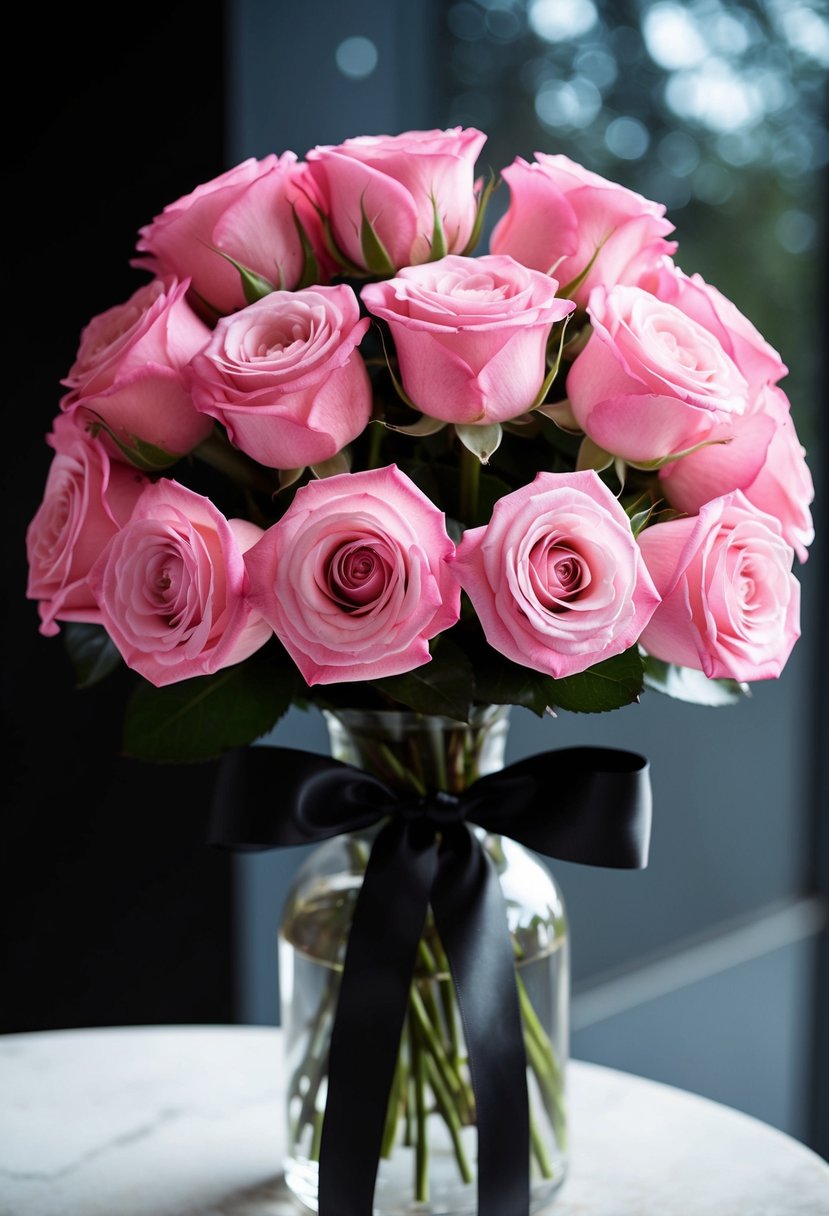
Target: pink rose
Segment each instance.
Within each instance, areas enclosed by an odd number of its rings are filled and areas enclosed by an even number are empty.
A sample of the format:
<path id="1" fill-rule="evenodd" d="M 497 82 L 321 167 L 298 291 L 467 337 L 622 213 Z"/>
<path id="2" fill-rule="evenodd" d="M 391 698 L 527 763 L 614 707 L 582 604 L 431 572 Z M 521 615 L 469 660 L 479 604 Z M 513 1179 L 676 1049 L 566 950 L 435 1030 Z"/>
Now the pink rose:
<path id="1" fill-rule="evenodd" d="M 788 370 L 778 354 L 733 303 L 713 286 L 705 282 L 699 274 L 688 276 L 665 257 L 656 268 L 642 276 L 638 285 L 646 289 L 662 300 L 674 305 L 713 334 L 745 378 L 751 390 L 758 390 L 768 383 L 776 383 L 787 374 Z"/>
<path id="2" fill-rule="evenodd" d="M 436 226 L 442 231 L 445 252 L 464 252 L 473 230 L 477 205 L 474 175 L 475 162 L 487 136 L 481 131 L 457 127 L 450 130 L 409 131 L 395 136 L 365 136 L 349 139 L 339 145 L 316 146 L 305 156 L 312 176 L 317 185 L 336 245 L 351 263 L 370 272 L 389 273 L 404 266 L 422 263 L 435 256 L 433 242 Z M 382 255 L 363 239 L 367 225 L 373 230 Z"/>
<path id="3" fill-rule="evenodd" d="M 260 160 L 250 158 L 165 207 L 153 221 L 140 229 L 137 251 L 147 256 L 136 259 L 134 264 L 156 272 L 191 280 L 193 294 L 212 312 L 222 314 L 238 310 L 246 303 L 241 277 L 228 256 L 282 290 L 297 287 L 305 269 L 305 253 L 296 220 L 300 220 L 317 257 L 323 278 L 332 265 L 324 250 L 321 222 L 306 195 L 306 168 L 291 151 L 279 157 L 271 154 Z"/>
<path id="4" fill-rule="evenodd" d="M 583 308 L 594 286 L 636 282 L 639 275 L 677 247 L 663 238 L 675 228 L 665 217 L 665 207 L 592 172 L 563 155 L 536 154 L 533 163 L 519 157 L 501 173 L 510 188 L 509 208 L 493 229 L 489 248 L 493 253 L 510 255 L 526 266 L 555 275 L 566 285 L 588 271 L 572 297 Z"/>
<path id="5" fill-rule="evenodd" d="M 815 495 L 813 480 L 791 416 L 788 399 L 777 386 L 766 386 L 759 393 L 748 414 L 734 420 L 733 434 L 727 443 L 709 445 L 664 467 L 660 472 L 663 491 L 673 507 L 688 514 L 695 514 L 710 500 L 739 489 L 756 508 L 776 518 L 781 525 L 783 537 L 795 550 L 801 563 L 807 560 L 807 550 L 815 535 L 810 507 Z"/>
<path id="6" fill-rule="evenodd" d="M 431 661 L 427 640 L 453 625 L 459 618 L 459 590 L 446 565 L 454 547 L 446 532 L 444 514 L 394 465 L 384 468 L 334 476 L 309 483 L 299 489 L 284 516 L 244 556 L 250 576 L 249 600 L 270 624 L 309 685 L 368 680 L 407 672 Z"/>
<path id="7" fill-rule="evenodd" d="M 746 410 L 749 389 L 742 374 L 712 333 L 672 304 L 661 301 L 637 286 L 618 286 L 608 290 L 597 286 L 591 293 L 588 308 L 593 330 L 584 350 L 576 357 L 567 376 L 566 391 L 577 423 L 598 446 L 633 463 L 657 462 L 728 434 L 731 421 Z"/>
<path id="8" fill-rule="evenodd" d="M 210 337 L 210 331 L 186 303 L 187 282 L 156 280 L 137 289 L 127 301 L 94 317 L 82 332 L 76 360 L 63 382 L 70 390 L 59 403 L 62 410 L 75 416 L 80 425 L 103 422 L 127 448 L 135 448 L 137 441 L 155 446 L 173 457 L 187 453 L 209 434 L 212 424 L 195 409 L 183 378 L 183 368 Z M 107 438 L 111 453 L 124 459 L 123 453 Z"/>
<path id="9" fill-rule="evenodd" d="M 465 532 L 451 567 L 471 601 L 490 645 L 513 661 L 557 678 L 571 676 L 634 645 L 660 600 L 637 547 L 627 515 L 607 486 L 593 470 L 573 473 L 538 473 L 533 482 L 497 500 L 489 524 Z"/>
<path id="10" fill-rule="evenodd" d="M 551 327 L 575 309 L 573 302 L 556 297 L 557 280 L 525 267 L 509 257 L 486 255 L 479 257 L 447 256 L 430 264 L 402 269 L 396 278 L 363 286 L 360 294 L 368 310 L 389 324 L 396 351 L 402 383 L 407 395 L 423 413 L 449 422 L 486 424 L 508 420 L 528 410 L 535 402 L 547 374 L 546 349 Z"/>
<path id="11" fill-rule="evenodd" d="M 365 364 L 356 349 L 371 322 L 361 317 L 357 297 L 347 284 L 294 291 L 277 291 L 218 322 L 207 348 L 193 359 L 188 375 L 196 408 L 223 423 L 233 443 L 260 463 L 275 468 L 300 468 L 331 458 L 368 425 L 372 403 L 371 387 Z"/>
<path id="12" fill-rule="evenodd" d="M 246 601 L 247 582 L 243 554 L 262 534 L 262 529 L 245 520 L 226 520 L 211 501 L 170 479 L 162 479 L 144 489 L 130 519 L 110 541 L 90 570 L 89 581 L 101 610 L 101 621 L 127 664 L 157 687 L 218 671 L 245 659 L 268 641 L 272 631 Z"/>
<path id="13" fill-rule="evenodd" d="M 27 597 L 38 601 L 42 634 L 49 636 L 59 633 L 57 620 L 101 623 L 101 613 L 87 580 L 88 573 L 103 548 L 127 521 L 147 479 L 133 467 L 119 462 L 111 462 L 104 445 L 63 413 L 56 418 L 47 442 L 54 450 L 45 485 L 43 499 L 26 532 L 28 567 Z"/>
<path id="14" fill-rule="evenodd" d="M 779 676 L 800 633 L 799 616 L 800 588 L 791 571 L 794 553 L 782 536 L 779 521 L 753 507 L 739 490 L 704 504 L 697 516 L 648 525 L 639 535 L 639 545 L 662 600 L 642 635 L 641 644 L 654 658 L 703 671 L 707 677 L 752 681 Z"/>

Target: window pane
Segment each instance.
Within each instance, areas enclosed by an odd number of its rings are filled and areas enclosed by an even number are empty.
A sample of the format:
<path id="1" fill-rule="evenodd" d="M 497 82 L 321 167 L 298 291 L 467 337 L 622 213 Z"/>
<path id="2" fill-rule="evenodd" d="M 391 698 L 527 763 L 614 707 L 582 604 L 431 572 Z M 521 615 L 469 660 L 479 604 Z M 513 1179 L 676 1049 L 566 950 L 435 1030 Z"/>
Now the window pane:
<path id="1" fill-rule="evenodd" d="M 666 206 L 680 245 L 674 259 L 688 273 L 697 272 L 731 298 L 781 354 L 791 371 L 784 383 L 802 441 L 811 451 L 816 443 L 814 403 L 818 395 L 822 343 L 814 339 L 822 303 L 826 165 L 829 154 L 824 95 L 829 55 L 829 10 L 821 0 L 747 0 L 743 3 L 703 0 L 681 4 L 668 0 L 630 0 L 600 5 L 592 0 L 460 0 L 445 7 L 442 70 L 449 124 L 475 125 L 490 135 L 482 157 L 498 172 L 518 155 L 530 160 L 534 152 L 559 153 Z M 490 225 L 507 205 L 507 187 L 502 185 L 493 202 Z"/>

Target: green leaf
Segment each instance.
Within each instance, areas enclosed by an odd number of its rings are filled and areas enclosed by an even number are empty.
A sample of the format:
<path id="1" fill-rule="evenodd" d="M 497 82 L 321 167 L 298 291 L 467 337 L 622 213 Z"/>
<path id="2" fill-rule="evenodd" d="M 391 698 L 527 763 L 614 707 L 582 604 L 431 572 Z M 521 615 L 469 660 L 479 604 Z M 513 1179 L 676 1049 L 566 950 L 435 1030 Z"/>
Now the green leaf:
<path id="1" fill-rule="evenodd" d="M 431 260 L 438 260 L 444 257 L 448 253 L 442 220 L 438 210 L 436 198 L 432 195 L 431 199 L 433 210 L 433 231 L 431 243 Z"/>
<path id="2" fill-rule="evenodd" d="M 303 251 L 303 266 L 298 283 L 296 285 L 295 290 L 302 290 L 320 282 L 320 272 L 319 263 L 313 246 L 295 208 L 292 208 L 294 222 Z"/>
<path id="3" fill-rule="evenodd" d="M 472 230 L 468 241 L 462 252 L 463 257 L 470 255 L 477 245 L 481 237 L 485 216 L 491 197 L 499 182 L 495 174 L 490 170 L 489 178 L 477 199 L 476 214 Z"/>
<path id="4" fill-rule="evenodd" d="M 468 450 L 478 457 L 480 463 L 486 465 L 491 457 L 500 445 L 503 433 L 502 427 L 497 423 L 479 425 L 471 424 L 455 424 L 455 430 L 458 437 Z"/>
<path id="5" fill-rule="evenodd" d="M 638 700 L 644 687 L 642 658 L 637 647 L 633 646 L 623 653 L 594 665 L 585 671 L 569 677 L 550 681 L 550 707 L 580 713 L 605 712 L 620 708 Z"/>
<path id="6" fill-rule="evenodd" d="M 719 445 L 726 445 L 732 442 L 731 437 L 703 441 L 689 448 L 658 459 L 647 461 L 634 461 L 627 458 L 627 463 L 633 467 L 643 471 L 656 471 L 667 465 L 683 458 L 708 446 Z"/>
<path id="7" fill-rule="evenodd" d="M 710 707 L 719 707 L 736 704 L 751 695 L 750 685 L 729 679 L 713 679 L 706 676 L 703 671 L 671 664 L 643 653 L 644 679 L 646 687 L 682 701 Z"/>
<path id="8" fill-rule="evenodd" d="M 604 471 L 612 465 L 614 458 L 611 454 L 597 445 L 589 436 L 585 435 L 580 445 L 576 463 L 576 471 L 594 470 L 598 472 Z"/>
<path id="9" fill-rule="evenodd" d="M 567 283 L 564 287 L 560 287 L 558 293 L 561 297 L 572 298 L 573 294 L 581 287 L 592 269 L 599 254 L 603 246 L 616 229 L 612 229 L 597 245 L 590 259 L 581 272 Z"/>
<path id="10" fill-rule="evenodd" d="M 370 682 L 375 689 L 419 713 L 442 715 L 461 722 L 467 720 L 475 686 L 475 674 L 471 663 L 459 646 L 445 636 L 440 636 L 431 644 L 432 658 L 429 663 L 403 675 L 388 677 Z"/>
<path id="11" fill-rule="evenodd" d="M 295 468 L 279 470 L 279 493 L 281 493 L 295 484 L 302 476 L 305 471 L 306 466 L 303 466 Z"/>
<path id="12" fill-rule="evenodd" d="M 135 689 L 127 704 L 123 742 L 124 754 L 135 759 L 160 763 L 193 763 L 217 759 L 225 749 L 248 745 L 269 731 L 289 708 L 296 685 L 295 676 L 287 664 L 255 663 L 248 661 L 230 667 L 214 675 L 198 677 L 158 689 L 144 681 Z"/>
<path id="13" fill-rule="evenodd" d="M 222 250 L 214 247 L 216 252 L 226 259 L 238 272 L 241 278 L 243 291 L 247 304 L 252 304 L 265 297 L 279 288 L 268 279 L 247 267 Z"/>
<path id="14" fill-rule="evenodd" d="M 367 215 L 365 210 L 363 197 L 361 199 L 361 230 L 360 234 L 361 250 L 367 269 L 372 273 L 386 278 L 394 274 L 395 268 L 389 255 Z"/>
<path id="15" fill-rule="evenodd" d="M 630 520 L 631 529 L 634 537 L 638 537 L 642 530 L 646 527 L 653 516 L 657 511 L 657 503 L 649 502 L 645 499 L 647 505 L 638 510 L 636 509 L 643 500 L 641 496 L 637 501 L 629 506 L 626 510 Z"/>
<path id="16" fill-rule="evenodd" d="M 475 666 L 476 678 L 476 694 L 479 701 L 495 704 L 507 704 L 521 706 L 542 717 L 547 713 L 549 705 L 549 688 L 552 683 L 550 678 L 530 668 L 514 663 L 490 649 Z"/>
<path id="17" fill-rule="evenodd" d="M 417 421 L 407 425 L 397 425 L 381 420 L 382 425 L 391 430 L 414 437 L 423 437 L 438 433 L 448 424 L 444 421 L 425 415 L 421 415 Z"/>
<path id="18" fill-rule="evenodd" d="M 350 472 L 350 460 L 347 451 L 344 449 L 327 460 L 319 462 L 310 466 L 312 474 L 317 478 L 321 479 Z"/>
<path id="19" fill-rule="evenodd" d="M 122 664 L 122 657 L 106 630 L 99 625 L 76 622 L 67 622 L 62 625 L 65 646 L 77 678 L 76 683 L 77 688 L 86 688 L 97 684 Z"/>
<path id="20" fill-rule="evenodd" d="M 558 349 L 550 364 L 549 370 L 530 409 L 537 409 L 542 406 L 548 393 L 551 388 L 560 368 L 564 343 L 564 338 L 571 314 L 567 314 L 561 322 L 561 326 Z M 552 330 L 550 338 L 552 341 Z"/>
<path id="21" fill-rule="evenodd" d="M 565 398 L 559 401 L 550 403 L 543 403 L 535 407 L 535 412 L 551 420 L 562 430 L 571 435 L 579 435 L 583 433 L 573 414 L 569 400 Z"/>

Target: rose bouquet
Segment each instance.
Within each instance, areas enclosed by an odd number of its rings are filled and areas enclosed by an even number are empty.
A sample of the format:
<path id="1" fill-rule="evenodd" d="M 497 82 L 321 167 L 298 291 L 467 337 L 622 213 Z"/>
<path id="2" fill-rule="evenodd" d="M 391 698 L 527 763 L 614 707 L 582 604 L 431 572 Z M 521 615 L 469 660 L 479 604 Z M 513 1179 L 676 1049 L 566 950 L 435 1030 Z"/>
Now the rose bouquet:
<path id="1" fill-rule="evenodd" d="M 41 505 L 27 530 L 28 596 L 37 602 L 43 634 L 64 636 L 84 685 L 125 664 L 136 676 L 124 717 L 126 752 L 151 761 L 201 761 L 247 746 L 267 734 L 290 707 L 405 712 L 472 724 L 486 707 L 518 705 L 537 713 L 611 711 L 639 699 L 645 687 L 712 705 L 739 698 L 753 681 L 779 677 L 799 635 L 799 585 L 792 569 L 812 542 L 812 481 L 781 382 L 788 368 L 750 322 L 716 287 L 681 269 L 666 209 L 558 154 L 518 158 L 498 175 L 475 176 L 485 134 L 458 129 L 369 137 L 246 161 L 169 205 L 140 231 L 134 267 L 144 278 L 131 297 L 93 318 L 84 330 L 47 443 L 54 451 Z M 463 1118 L 466 1090 L 439 1089 L 433 1090 L 449 1124 Z M 481 252 L 486 210 L 496 187 L 508 190 L 508 204 Z M 534 1042 L 539 1082 L 555 1107 L 544 1038 Z M 399 779 L 401 759 L 385 750 L 377 770 Z"/>

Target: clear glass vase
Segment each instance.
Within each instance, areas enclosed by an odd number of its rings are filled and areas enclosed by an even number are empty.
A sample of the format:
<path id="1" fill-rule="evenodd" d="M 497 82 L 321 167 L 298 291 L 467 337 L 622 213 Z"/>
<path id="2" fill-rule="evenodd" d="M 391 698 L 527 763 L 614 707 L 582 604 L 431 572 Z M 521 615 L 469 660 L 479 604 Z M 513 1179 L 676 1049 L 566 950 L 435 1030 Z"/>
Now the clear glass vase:
<path id="1" fill-rule="evenodd" d="M 474 1100 L 451 976 L 430 914 L 422 938 L 387 1116 L 374 1200 L 374 1216 L 473 1216 L 477 1210 L 476 1145 Z M 287 1187 L 308 1211 L 316 1212 L 319 1146 L 325 1104 L 327 1051 L 350 922 L 376 829 L 336 837 L 315 848 L 297 872 L 284 907 L 279 941 L 282 1027 L 286 1054 Z M 566 1068 L 569 1048 L 569 943 L 567 919 L 561 892 L 544 862 L 519 843 L 476 829 L 499 875 L 516 956 L 516 971 L 528 1064 L 531 1131 L 531 1211 L 543 1208 L 563 1181 L 567 1166 Z M 332 756 L 376 774 L 400 790 L 460 792 L 475 779 L 503 767 L 509 719 L 507 706 L 482 707 L 470 724 L 415 713 L 351 710 L 326 713 Z"/>

